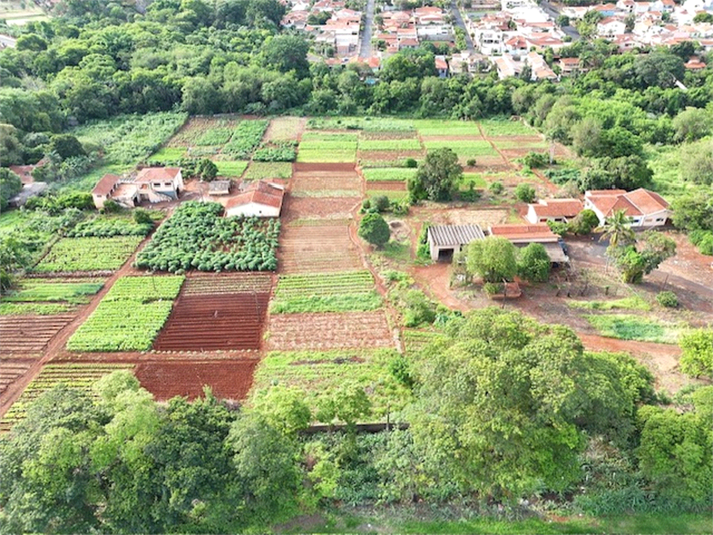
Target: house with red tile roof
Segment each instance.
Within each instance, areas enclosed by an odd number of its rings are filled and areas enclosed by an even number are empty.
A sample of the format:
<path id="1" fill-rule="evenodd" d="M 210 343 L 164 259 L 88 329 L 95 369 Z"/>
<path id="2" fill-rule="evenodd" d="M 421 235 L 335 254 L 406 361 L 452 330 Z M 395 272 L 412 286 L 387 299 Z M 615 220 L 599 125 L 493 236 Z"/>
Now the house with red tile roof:
<path id="1" fill-rule="evenodd" d="M 525 218 L 532 224 L 543 223 L 550 221 L 566 223 L 578 215 L 583 209 L 583 203 L 578 199 L 568 198 L 570 199 L 541 199 L 536 203 L 528 204 L 528 211 Z"/>
<path id="2" fill-rule="evenodd" d="M 184 188 L 181 169 L 174 167 L 148 167 L 140 170 L 134 181 L 137 186 L 140 200 L 153 203 L 176 199 Z"/>
<path id="3" fill-rule="evenodd" d="M 632 227 L 647 228 L 665 225 L 672 214 L 668 202 L 655 192 L 642 188 L 629 192 L 621 190 L 595 190 L 585 192 L 584 208 L 594 211 L 597 215 L 601 224 L 605 223 L 607 217 L 611 217 L 616 211 L 623 210 L 630 219 Z"/>
<path id="4" fill-rule="evenodd" d="M 225 206 L 226 217 L 236 216 L 273 217 L 279 217 L 280 215 L 285 193 L 284 186 L 277 184 L 260 180 L 251 183 L 239 194 L 228 201 Z"/>

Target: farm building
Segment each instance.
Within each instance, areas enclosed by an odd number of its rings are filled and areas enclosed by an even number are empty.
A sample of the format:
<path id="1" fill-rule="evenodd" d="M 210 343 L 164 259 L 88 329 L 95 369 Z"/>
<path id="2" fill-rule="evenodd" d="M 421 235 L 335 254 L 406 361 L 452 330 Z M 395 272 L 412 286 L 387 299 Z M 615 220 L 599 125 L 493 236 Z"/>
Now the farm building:
<path id="1" fill-rule="evenodd" d="M 92 195 L 95 206 L 98 210 L 103 208 L 106 201 L 110 199 L 125 207 L 135 207 L 138 203 L 139 199 L 137 186 L 133 182 L 127 181 L 116 175 L 112 174 L 106 174 L 101 178 L 92 191 Z"/>
<path id="2" fill-rule="evenodd" d="M 641 188 L 630 192 L 622 190 L 592 190 L 585 193 L 584 208 L 593 210 L 599 218 L 600 224 L 604 224 L 607 217 L 611 217 L 615 211 L 624 210 L 626 215 L 630 218 L 632 227 L 648 227 L 663 226 L 672 214 L 669 208 L 669 203 L 658 194 L 645 189 Z"/>
<path id="3" fill-rule="evenodd" d="M 541 199 L 536 203 L 528 204 L 528 210 L 526 218 L 531 224 L 543 223 L 550 221 L 561 222 L 566 223 L 578 215 L 583 209 L 583 202 L 577 199 Z"/>
<path id="4" fill-rule="evenodd" d="M 285 193 L 284 186 L 269 182 L 261 181 L 257 181 L 250 184 L 239 194 L 226 203 L 226 216 L 236 216 L 240 215 L 262 217 L 279 217 L 280 215 Z"/>
<path id="5" fill-rule="evenodd" d="M 138 174 L 135 181 L 138 187 L 139 197 L 140 201 L 148 201 L 152 203 L 173 200 L 177 199 L 180 192 L 184 187 L 181 170 L 180 168 L 170 167 L 153 167 L 142 169 Z"/>
<path id="6" fill-rule="evenodd" d="M 34 182 L 29 184 L 24 184 L 21 191 L 16 195 L 8 200 L 8 205 L 11 207 L 19 207 L 24 205 L 29 198 L 37 196 L 44 192 L 48 188 L 48 184 L 44 182 Z"/>
<path id="7" fill-rule="evenodd" d="M 32 171 L 40 165 L 14 165 L 9 167 L 10 170 L 20 177 L 21 181 L 23 185 L 33 183 L 34 179 L 32 175 Z"/>
<path id="8" fill-rule="evenodd" d="M 209 195 L 217 196 L 224 195 L 229 195 L 231 187 L 231 180 L 216 180 L 209 183 Z"/>
<path id="9" fill-rule="evenodd" d="M 430 254 L 433 261 L 445 260 L 450 261 L 454 253 L 461 251 L 464 246 L 476 240 L 481 240 L 485 238 L 484 232 L 479 225 L 446 225 L 442 226 L 435 226 L 429 227 L 427 232 Z"/>
<path id="10" fill-rule="evenodd" d="M 559 241 L 559 236 L 553 233 L 547 224 L 541 223 L 531 225 L 511 224 L 497 225 L 489 226 L 489 235 L 500 237 L 507 239 L 517 247 L 524 247 L 531 243 L 538 243 L 544 246 L 549 256 L 552 263 L 565 263 L 569 262 L 569 258 L 565 253 Z"/>

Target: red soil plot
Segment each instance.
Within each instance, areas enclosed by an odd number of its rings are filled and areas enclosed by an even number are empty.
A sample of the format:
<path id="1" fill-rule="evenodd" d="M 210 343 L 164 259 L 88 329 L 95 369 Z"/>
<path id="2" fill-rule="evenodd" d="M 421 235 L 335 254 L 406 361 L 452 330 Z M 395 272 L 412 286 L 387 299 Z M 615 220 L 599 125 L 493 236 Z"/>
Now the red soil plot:
<path id="1" fill-rule="evenodd" d="M 367 184 L 375 190 L 401 191 L 406 191 L 407 187 L 407 183 L 404 181 L 374 181 Z"/>
<path id="2" fill-rule="evenodd" d="M 302 192 L 324 192 L 323 196 L 329 196 L 329 191 L 353 191 L 354 196 L 359 196 L 362 182 L 358 174 L 353 169 L 347 172 L 327 171 L 295 172 L 293 176 L 291 192 L 296 195 Z"/>
<path id="3" fill-rule="evenodd" d="M 349 234 L 349 227 L 346 223 L 338 224 L 329 224 L 328 220 L 316 221 L 325 224 L 297 226 L 289 226 L 282 229 L 278 254 L 278 269 L 280 273 L 332 272 L 363 268 L 356 246 L 351 240 Z"/>
<path id="4" fill-rule="evenodd" d="M 269 326 L 270 333 L 267 344 L 269 350 L 320 350 L 358 348 L 394 348 L 394 340 L 383 311 L 343 313 L 276 314 L 270 317 Z"/>
<path id="5" fill-rule="evenodd" d="M 4 392 L 10 384 L 12 384 L 17 379 L 25 374 L 30 368 L 32 364 L 32 361 L 4 361 L 0 367 L 0 393 Z"/>
<path id="6" fill-rule="evenodd" d="M 203 389 L 205 385 L 209 386 L 216 397 L 223 399 L 241 400 L 245 398 L 252 385 L 253 373 L 258 361 L 259 360 L 194 362 L 181 361 L 163 362 L 147 362 L 138 364 L 135 374 L 143 387 L 153 394 L 159 402 L 177 396 L 185 396 L 191 400 L 203 396 Z"/>
<path id="7" fill-rule="evenodd" d="M 269 293 L 237 293 L 214 295 L 187 295 L 179 297 L 175 304 L 165 328 L 161 331 L 154 344 L 154 349 L 161 351 L 203 351 L 253 349 L 260 349 L 262 329 L 269 299 Z"/>
<path id="8" fill-rule="evenodd" d="M 355 172 L 355 163 L 303 163 L 299 162 L 294 164 L 293 165 L 293 173 L 329 172 Z"/>
<path id="9" fill-rule="evenodd" d="M 296 197 L 288 196 L 283 211 L 282 219 L 285 224 L 300 219 L 338 219 L 343 220 L 350 219 L 353 210 L 361 205 L 361 200 L 350 197 Z"/>
<path id="10" fill-rule="evenodd" d="M 0 316 L 0 358 L 7 358 L 11 356 L 38 356 L 53 337 L 76 317 L 72 314 L 56 314 L 58 315 L 35 316 Z"/>
<path id="11" fill-rule="evenodd" d="M 180 294 L 184 296 L 191 295 L 204 295 L 246 293 L 270 293 L 272 288 L 272 275 L 268 273 L 249 272 L 239 273 L 210 273 L 190 272 L 187 277 Z"/>

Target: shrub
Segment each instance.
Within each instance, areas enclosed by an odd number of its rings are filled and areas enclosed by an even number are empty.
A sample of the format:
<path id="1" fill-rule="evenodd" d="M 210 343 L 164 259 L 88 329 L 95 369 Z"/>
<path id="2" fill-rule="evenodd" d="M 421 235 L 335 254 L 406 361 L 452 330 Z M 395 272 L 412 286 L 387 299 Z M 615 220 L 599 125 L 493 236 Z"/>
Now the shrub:
<path id="1" fill-rule="evenodd" d="M 547 166 L 549 163 L 549 155 L 545 153 L 529 152 L 522 160 L 523 164 L 528 167 L 533 168 L 541 168 Z"/>
<path id="2" fill-rule="evenodd" d="M 489 187 L 489 191 L 494 194 L 500 194 L 504 191 L 504 187 L 502 183 L 498 181 L 499 182 L 493 182 Z"/>
<path id="3" fill-rule="evenodd" d="M 542 244 L 536 243 L 531 243 L 520 251 L 520 257 L 518 263 L 518 275 L 531 282 L 546 282 L 549 277 L 551 266 L 551 262 L 546 250 Z"/>
<path id="4" fill-rule="evenodd" d="M 476 160 L 475 158 L 471 158 L 467 160 L 466 163 L 468 167 L 472 167 L 476 166 Z"/>
<path id="5" fill-rule="evenodd" d="M 382 216 L 377 213 L 369 213 L 364 216 L 360 223 L 358 234 L 363 239 L 377 247 L 381 247 L 389 241 L 390 237 L 390 228 Z"/>
<path id="6" fill-rule="evenodd" d="M 407 168 L 417 168 L 418 166 L 418 164 L 416 160 L 412 158 L 409 158 L 405 160 L 404 165 Z"/>
<path id="7" fill-rule="evenodd" d="M 680 361 L 681 371 L 686 374 L 695 377 L 703 375 L 710 376 L 713 374 L 713 329 L 697 329 L 681 336 L 679 340 L 679 344 L 682 350 L 682 355 Z"/>
<path id="8" fill-rule="evenodd" d="M 565 223 L 548 220 L 547 223 L 548 226 L 553 233 L 558 235 L 564 237 L 570 229 L 569 225 Z"/>
<path id="9" fill-rule="evenodd" d="M 501 283 L 496 283 L 486 282 L 483 287 L 483 291 L 490 297 L 500 294 L 504 294 L 504 285 Z"/>
<path id="10" fill-rule="evenodd" d="M 516 198 L 522 202 L 529 203 L 533 202 L 535 198 L 536 194 L 535 188 L 528 184 L 522 183 L 516 187 L 515 192 Z"/>
<path id="11" fill-rule="evenodd" d="M 596 214 L 591 210 L 585 209 L 576 216 L 569 224 L 569 230 L 576 235 L 586 235 L 592 232 L 592 230 L 599 225 L 599 220 Z"/>
<path id="12" fill-rule="evenodd" d="M 390 208 L 390 201 L 388 197 L 383 195 L 379 195 L 372 198 L 371 203 L 371 207 L 380 213 L 388 211 Z"/>
<path id="13" fill-rule="evenodd" d="M 713 255 L 713 231 L 695 230 L 690 233 L 689 236 L 690 242 L 696 245 L 700 253 L 706 255 Z"/>
<path id="14" fill-rule="evenodd" d="M 679 306 L 679 302 L 676 294 L 670 291 L 662 291 L 657 294 L 656 299 L 659 304 L 664 307 L 669 308 L 675 308 Z"/>
<path id="15" fill-rule="evenodd" d="M 429 300 L 423 292 L 419 290 L 409 290 L 403 298 L 406 309 L 404 313 L 404 325 L 407 327 L 416 327 L 423 324 L 430 324 L 434 322 L 436 317 L 436 305 L 430 300 Z"/>

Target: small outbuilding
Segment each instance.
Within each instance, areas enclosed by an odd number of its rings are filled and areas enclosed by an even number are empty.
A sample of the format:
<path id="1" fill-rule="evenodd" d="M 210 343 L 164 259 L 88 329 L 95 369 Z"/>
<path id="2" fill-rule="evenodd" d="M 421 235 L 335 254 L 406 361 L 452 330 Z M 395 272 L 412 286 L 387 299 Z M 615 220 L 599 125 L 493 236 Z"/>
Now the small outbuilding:
<path id="1" fill-rule="evenodd" d="M 229 195 L 231 186 L 231 180 L 216 180 L 209 183 L 209 195 L 216 196 Z"/>
<path id="2" fill-rule="evenodd" d="M 544 223 L 549 221 L 566 223 L 577 216 L 584 208 L 582 201 L 569 198 L 571 199 L 541 199 L 536 203 L 528 204 L 528 210 L 526 218 L 531 224 Z"/>
<path id="3" fill-rule="evenodd" d="M 264 217 L 279 217 L 280 215 L 285 193 L 284 186 L 266 181 L 257 181 L 251 183 L 239 194 L 227 202 L 225 206 L 225 212 L 228 217 L 241 215 L 245 216 Z"/>
<path id="4" fill-rule="evenodd" d="M 432 226 L 428 228 L 427 234 L 431 259 L 434 261 L 450 261 L 455 253 L 461 251 L 464 246 L 476 240 L 481 240 L 485 238 L 484 233 L 480 225 L 454 225 Z"/>

